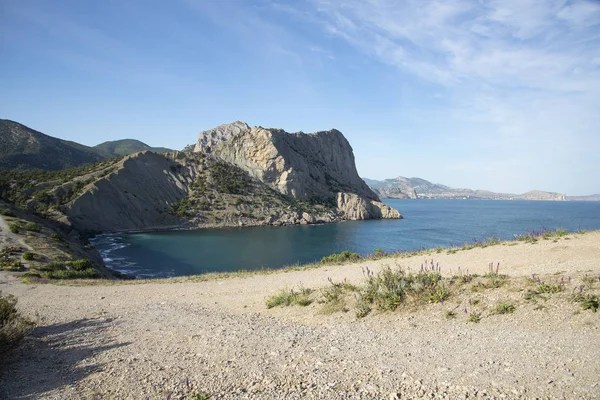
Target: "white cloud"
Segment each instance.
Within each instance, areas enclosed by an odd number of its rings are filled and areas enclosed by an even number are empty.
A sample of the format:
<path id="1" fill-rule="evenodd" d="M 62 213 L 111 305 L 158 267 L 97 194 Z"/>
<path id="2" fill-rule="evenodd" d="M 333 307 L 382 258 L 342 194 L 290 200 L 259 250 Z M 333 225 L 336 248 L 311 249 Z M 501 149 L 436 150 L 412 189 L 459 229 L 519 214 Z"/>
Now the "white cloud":
<path id="1" fill-rule="evenodd" d="M 457 138 L 472 154 L 469 160 L 460 160 L 460 167 L 484 173 L 485 158 L 491 149 L 498 159 L 493 165 L 495 179 L 505 182 L 519 180 L 529 183 L 531 176 L 541 177 L 540 184 L 548 188 L 554 176 L 564 176 L 569 168 L 562 163 L 580 164 L 598 173 L 598 163 L 590 160 L 590 146 L 600 145 L 598 130 L 600 123 L 596 105 L 600 102 L 600 2 L 581 0 L 483 0 L 476 2 L 469 0 L 409 0 L 401 2 L 389 0 L 355 0 L 339 1 L 313 0 L 320 17 L 312 22 L 320 23 L 330 33 L 347 42 L 366 55 L 442 88 L 446 94 L 451 109 L 440 115 L 449 119 L 438 135 Z M 581 191 L 584 184 L 567 187 L 561 182 L 555 189 Z M 519 177 L 523 172 L 529 173 L 530 177 Z"/>

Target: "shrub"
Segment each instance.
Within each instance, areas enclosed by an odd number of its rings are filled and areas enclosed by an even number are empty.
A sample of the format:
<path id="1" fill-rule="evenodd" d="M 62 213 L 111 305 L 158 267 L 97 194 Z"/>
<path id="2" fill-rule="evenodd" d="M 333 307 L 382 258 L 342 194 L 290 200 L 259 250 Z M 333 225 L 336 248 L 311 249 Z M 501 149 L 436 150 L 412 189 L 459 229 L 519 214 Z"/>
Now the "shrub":
<path id="1" fill-rule="evenodd" d="M 554 284 L 548 283 L 543 282 L 538 285 L 537 290 L 540 293 L 544 293 L 551 294 L 560 292 L 564 290 L 564 286 L 558 283 Z"/>
<path id="2" fill-rule="evenodd" d="M 42 228 L 42 225 L 32 222 L 28 222 L 30 223 L 25 224 L 24 229 L 28 231 L 37 232 L 41 232 Z"/>
<path id="3" fill-rule="evenodd" d="M 372 309 L 370 305 L 362 296 L 363 295 L 360 295 L 356 297 L 356 309 L 355 314 L 357 318 L 362 318 L 366 316 L 370 313 Z"/>
<path id="4" fill-rule="evenodd" d="M 596 313 L 600 307 L 600 299 L 599 295 L 587 294 L 588 295 L 580 294 L 575 295 L 573 300 L 581 304 L 582 309 L 587 310 L 589 309 Z"/>
<path id="5" fill-rule="evenodd" d="M 8 209 L 5 208 L 0 210 L 0 215 L 7 216 L 15 217 L 14 216 L 14 214 Z"/>
<path id="6" fill-rule="evenodd" d="M 514 312 L 516 308 L 513 304 L 507 303 L 500 303 L 494 308 L 493 313 L 498 314 L 505 314 L 512 313 Z"/>
<path id="7" fill-rule="evenodd" d="M 474 311 L 469 314 L 468 319 L 469 322 L 478 323 L 481 321 L 481 313 L 476 311 Z"/>
<path id="8" fill-rule="evenodd" d="M 350 261 L 357 261 L 361 259 L 361 257 L 359 254 L 351 252 L 347 250 L 337 254 L 333 254 L 326 256 L 321 259 L 321 264 L 339 264 L 344 263 Z"/>
<path id="9" fill-rule="evenodd" d="M 69 263 L 73 268 L 73 269 L 77 271 L 81 271 L 92 268 L 93 266 L 92 262 L 90 260 L 84 259 L 78 259 L 80 260 L 73 261 Z"/>
<path id="10" fill-rule="evenodd" d="M 33 260 L 35 258 L 35 254 L 31 252 L 25 252 L 23 255 L 23 259 L 26 260 Z"/>
<path id="11" fill-rule="evenodd" d="M 274 295 L 269 297 L 266 301 L 266 305 L 268 309 L 278 306 L 288 306 L 293 305 L 308 306 L 312 301 L 309 297 L 311 290 L 309 289 L 301 288 L 297 293 L 293 289 L 289 290 L 282 290 L 278 293 Z"/>
<path id="12" fill-rule="evenodd" d="M 25 268 L 23 264 L 20 261 L 16 260 L 3 260 L 0 264 L 0 269 L 7 271 L 16 272 L 23 271 Z"/>
<path id="13" fill-rule="evenodd" d="M 62 240 L 61 236 L 56 233 L 52 233 L 48 236 L 50 236 L 50 238 L 57 240 Z"/>
<path id="14" fill-rule="evenodd" d="M 15 222 L 10 222 L 8 225 L 9 228 L 11 232 L 15 234 L 19 234 L 21 229 L 21 225 L 19 223 Z"/>
<path id="15" fill-rule="evenodd" d="M 55 271 L 62 270 L 66 269 L 66 265 L 64 262 L 58 261 L 54 261 L 47 263 L 37 268 L 41 271 Z"/>
<path id="16" fill-rule="evenodd" d="M 100 277 L 99 272 L 92 268 L 88 268 L 80 271 L 74 270 L 53 270 L 44 272 L 42 276 L 49 279 L 94 279 Z"/>
<path id="17" fill-rule="evenodd" d="M 5 352 L 18 345 L 19 343 L 31 329 L 34 323 L 21 316 L 16 307 L 17 301 L 15 297 L 11 295 L 3 296 L 0 291 L 0 354 Z"/>

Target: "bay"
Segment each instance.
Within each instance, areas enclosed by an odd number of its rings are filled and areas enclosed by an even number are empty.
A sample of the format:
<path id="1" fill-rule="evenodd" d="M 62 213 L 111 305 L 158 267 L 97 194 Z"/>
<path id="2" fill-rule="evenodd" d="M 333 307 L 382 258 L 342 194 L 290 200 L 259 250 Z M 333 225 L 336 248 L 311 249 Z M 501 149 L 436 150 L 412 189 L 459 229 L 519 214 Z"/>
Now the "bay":
<path id="1" fill-rule="evenodd" d="M 600 202 L 503 201 L 499 200 L 436 200 L 386 200 L 387 204 L 399 210 L 405 218 L 400 220 L 347 221 L 333 224 L 302 226 L 229 228 L 145 233 L 99 235 L 91 241 L 100 252 L 108 267 L 142 278 L 165 277 L 266 268 L 278 268 L 288 265 L 318 261 L 324 256 L 346 250 L 365 255 L 379 249 L 386 251 L 414 250 L 443 246 L 455 246 L 496 237 L 502 239 L 513 239 L 514 235 L 534 230 L 563 228 L 569 231 L 600 229 Z"/>

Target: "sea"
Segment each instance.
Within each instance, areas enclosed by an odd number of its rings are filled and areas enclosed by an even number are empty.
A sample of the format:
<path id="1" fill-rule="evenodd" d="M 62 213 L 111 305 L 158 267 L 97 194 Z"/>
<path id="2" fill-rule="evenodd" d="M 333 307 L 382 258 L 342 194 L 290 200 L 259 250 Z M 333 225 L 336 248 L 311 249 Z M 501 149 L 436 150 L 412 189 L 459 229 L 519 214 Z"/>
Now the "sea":
<path id="1" fill-rule="evenodd" d="M 517 235 L 533 231 L 563 229 L 571 231 L 600 229 L 600 202 L 439 199 L 395 200 L 390 198 L 386 203 L 400 211 L 404 219 L 390 220 L 345 221 L 331 224 L 272 227 L 215 228 L 190 231 L 170 231 L 166 232 L 105 234 L 97 236 L 91 241 L 99 251 L 108 267 L 141 278 L 159 278 L 244 270 L 270 269 L 319 261 L 322 257 L 347 250 L 364 255 L 372 254 L 377 249 L 390 252 L 457 246 L 494 237 L 505 240 L 512 239 Z"/>

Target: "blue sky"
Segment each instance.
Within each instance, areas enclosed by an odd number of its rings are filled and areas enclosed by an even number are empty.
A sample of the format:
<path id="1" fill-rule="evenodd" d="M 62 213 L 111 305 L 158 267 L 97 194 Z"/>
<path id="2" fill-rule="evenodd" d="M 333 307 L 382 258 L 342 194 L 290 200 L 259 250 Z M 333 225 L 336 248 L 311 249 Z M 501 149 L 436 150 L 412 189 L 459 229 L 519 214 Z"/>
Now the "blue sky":
<path id="1" fill-rule="evenodd" d="M 571 195 L 600 193 L 600 2 L 596 0 L 443 0 L 435 1 L 347 0 L 249 1 L 239 0 L 104 0 L 0 0 L 0 118 L 12 119 L 50 135 L 91 145 L 123 138 L 135 138 L 152 145 L 179 149 L 195 140 L 199 131 L 239 119 L 249 124 L 308 132 L 338 128 L 352 143 L 360 176 L 378 179 L 398 176 L 419 177 L 451 186 L 520 193 L 532 189 L 556 191 Z"/>

